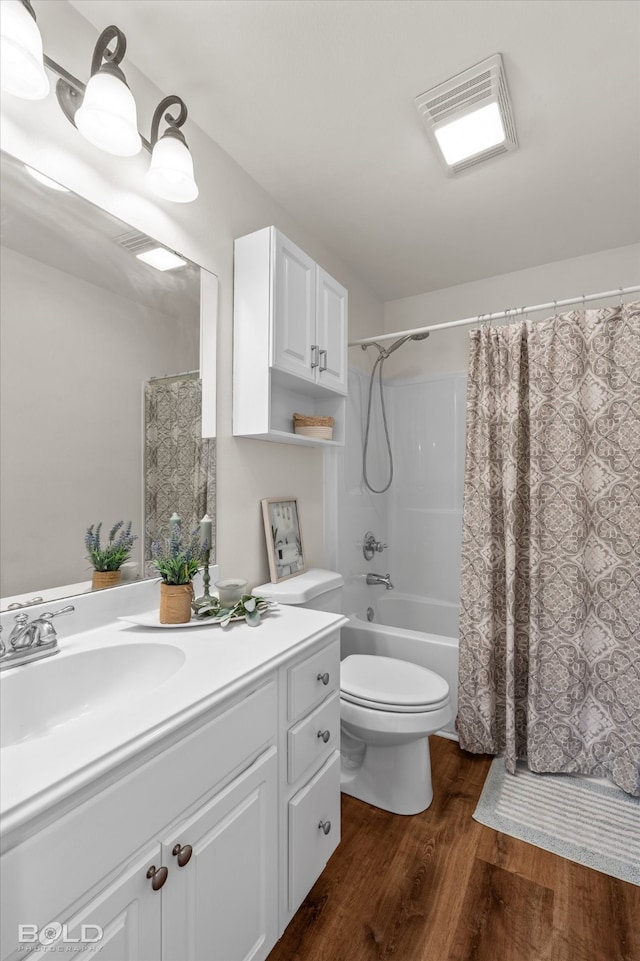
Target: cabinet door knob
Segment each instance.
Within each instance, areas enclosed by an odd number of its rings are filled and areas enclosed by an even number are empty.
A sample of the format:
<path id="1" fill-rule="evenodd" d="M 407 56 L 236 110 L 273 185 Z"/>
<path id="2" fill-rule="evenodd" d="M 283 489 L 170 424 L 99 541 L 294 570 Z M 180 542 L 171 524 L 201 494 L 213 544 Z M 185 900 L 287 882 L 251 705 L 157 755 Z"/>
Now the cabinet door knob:
<path id="1" fill-rule="evenodd" d="M 154 891 L 160 890 L 167 880 L 168 874 L 168 870 L 164 865 L 156 869 L 155 865 L 152 865 L 148 870 L 146 876 L 147 878 L 152 880 L 152 887 Z"/>
<path id="2" fill-rule="evenodd" d="M 321 372 L 326 371 L 327 367 L 327 350 L 322 348 L 319 352 L 320 362 L 319 371 Z M 324 365 L 322 362 L 322 358 L 324 354 Z"/>
<path id="3" fill-rule="evenodd" d="M 318 827 L 326 835 L 330 834 L 331 827 L 331 823 L 329 820 L 325 821 L 320 820 Z"/>
<path id="4" fill-rule="evenodd" d="M 328 729 L 324 731 L 318 731 L 317 736 L 317 737 L 322 739 L 325 744 L 329 741 L 330 737 L 330 732 Z"/>
<path id="5" fill-rule="evenodd" d="M 187 844 L 182 846 L 180 844 L 176 844 L 172 851 L 173 856 L 177 857 L 178 866 L 183 867 L 188 863 L 192 855 L 192 846 Z"/>
<path id="6" fill-rule="evenodd" d="M 328 672 L 324 672 L 326 673 L 319 673 L 317 676 L 317 680 L 322 682 L 325 687 L 329 682 L 330 676 Z"/>
<path id="7" fill-rule="evenodd" d="M 318 357 L 318 345 L 311 345 L 311 355 L 312 353 L 311 361 L 311 365 L 310 365 L 312 369 L 316 368 L 319 364 Z"/>

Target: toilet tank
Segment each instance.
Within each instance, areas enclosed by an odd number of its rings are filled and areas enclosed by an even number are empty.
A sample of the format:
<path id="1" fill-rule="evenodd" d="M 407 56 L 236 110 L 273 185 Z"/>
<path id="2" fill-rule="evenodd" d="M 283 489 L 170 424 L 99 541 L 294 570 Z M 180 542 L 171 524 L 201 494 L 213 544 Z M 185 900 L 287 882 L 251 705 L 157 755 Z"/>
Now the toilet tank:
<path id="1" fill-rule="evenodd" d="M 344 579 L 339 573 L 320 569 L 311 569 L 303 573 L 286 579 L 277 583 L 266 583 L 253 588 L 252 593 L 272 600 L 282 604 L 289 604 L 311 609 L 336 613 L 342 613 L 342 594 Z"/>

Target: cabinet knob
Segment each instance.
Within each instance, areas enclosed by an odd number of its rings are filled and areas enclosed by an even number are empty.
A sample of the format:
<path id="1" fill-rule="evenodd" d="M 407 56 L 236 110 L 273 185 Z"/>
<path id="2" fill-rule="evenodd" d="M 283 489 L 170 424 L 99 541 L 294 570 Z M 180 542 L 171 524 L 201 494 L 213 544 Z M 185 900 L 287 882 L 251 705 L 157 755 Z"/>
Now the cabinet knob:
<path id="1" fill-rule="evenodd" d="M 329 820 L 325 821 L 320 820 L 318 827 L 326 835 L 330 834 L 331 827 L 331 823 Z"/>
<path id="2" fill-rule="evenodd" d="M 177 857 L 178 866 L 183 867 L 188 863 L 192 855 L 192 846 L 187 844 L 182 846 L 180 844 L 176 844 L 172 851 L 173 856 Z"/>
<path id="3" fill-rule="evenodd" d="M 320 362 L 319 371 L 321 372 L 326 371 L 327 367 L 327 350 L 322 348 L 319 352 Z M 324 363 L 321 361 L 324 354 Z"/>
<path id="4" fill-rule="evenodd" d="M 318 349 L 319 351 L 318 345 L 311 345 L 311 351 L 312 357 L 310 366 L 313 369 L 319 366 L 318 355 Z"/>
<path id="5" fill-rule="evenodd" d="M 322 739 L 325 744 L 329 741 L 330 737 L 330 732 L 328 729 L 324 731 L 318 731 L 317 736 L 318 738 Z"/>
<path id="6" fill-rule="evenodd" d="M 329 682 L 330 676 L 328 672 L 324 672 L 326 673 L 319 673 L 317 676 L 317 680 L 322 682 L 322 684 L 326 686 Z"/>
<path id="7" fill-rule="evenodd" d="M 160 890 L 167 880 L 168 874 L 168 870 L 164 865 L 156 869 L 155 865 L 152 865 L 148 870 L 146 876 L 147 878 L 152 880 L 152 887 L 154 891 Z"/>

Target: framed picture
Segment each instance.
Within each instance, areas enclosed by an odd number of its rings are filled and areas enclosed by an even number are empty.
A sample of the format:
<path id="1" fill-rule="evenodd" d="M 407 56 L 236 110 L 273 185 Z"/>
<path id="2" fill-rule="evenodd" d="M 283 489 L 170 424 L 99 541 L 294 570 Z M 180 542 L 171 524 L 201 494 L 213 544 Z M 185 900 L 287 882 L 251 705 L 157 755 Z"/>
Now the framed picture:
<path id="1" fill-rule="evenodd" d="M 261 499 L 271 583 L 275 583 L 303 572 L 306 570 L 298 508 L 296 499 L 287 497 Z"/>

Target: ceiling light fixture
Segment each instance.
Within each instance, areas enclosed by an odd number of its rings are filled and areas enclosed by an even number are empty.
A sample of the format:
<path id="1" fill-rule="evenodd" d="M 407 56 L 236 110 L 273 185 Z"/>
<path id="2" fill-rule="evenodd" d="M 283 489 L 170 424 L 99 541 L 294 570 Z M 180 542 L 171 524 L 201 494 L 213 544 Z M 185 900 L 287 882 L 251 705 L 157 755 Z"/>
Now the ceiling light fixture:
<path id="1" fill-rule="evenodd" d="M 142 252 L 135 255 L 138 259 L 159 270 L 164 271 L 181 267 L 186 265 L 187 261 L 176 254 L 161 246 L 158 246 Z"/>
<path id="2" fill-rule="evenodd" d="M 518 144 L 501 54 L 496 54 L 421 95 L 414 100 L 419 113 L 425 124 L 428 135 L 449 175 L 456 174 L 489 159 L 517 148 Z"/>
<path id="3" fill-rule="evenodd" d="M 150 142 L 139 134 L 135 101 L 120 65 L 126 51 L 126 37 L 117 26 L 109 26 L 100 34 L 93 53 L 90 78 L 86 86 L 43 52 L 42 41 L 30 0 L 1 0 L 2 17 L 0 21 L 2 68 L 2 89 L 24 99 L 44 98 L 49 90 L 49 82 L 44 67 L 57 74 L 56 95 L 60 106 L 67 118 L 90 143 L 111 154 L 119 156 L 134 156 L 143 146 L 152 156 L 147 182 L 155 194 L 167 200 L 184 203 L 197 199 L 198 190 L 194 177 L 192 160 L 184 135 L 180 129 L 187 119 L 187 107 L 176 94 L 163 99 L 154 113 Z M 177 117 L 165 114 L 168 129 L 158 139 L 159 127 L 164 112 L 174 103 L 181 108 Z"/>

